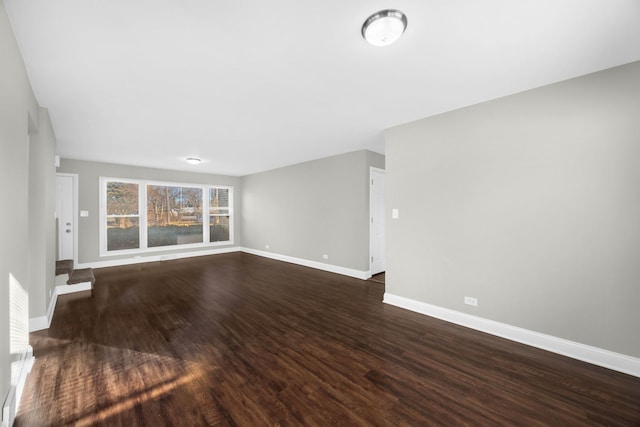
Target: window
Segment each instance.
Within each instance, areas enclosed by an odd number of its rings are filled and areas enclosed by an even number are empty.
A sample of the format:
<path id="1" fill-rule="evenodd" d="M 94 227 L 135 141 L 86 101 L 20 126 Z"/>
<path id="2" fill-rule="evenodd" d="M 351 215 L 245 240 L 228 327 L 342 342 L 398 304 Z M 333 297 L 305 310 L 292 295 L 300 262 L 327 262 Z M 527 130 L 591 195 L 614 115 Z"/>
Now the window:
<path id="1" fill-rule="evenodd" d="M 107 251 L 115 250 L 132 249 L 140 248 L 139 229 L 140 220 L 139 211 L 139 185 L 135 183 L 111 181 L 107 183 L 106 190 L 106 216 L 107 238 Z"/>
<path id="2" fill-rule="evenodd" d="M 233 243 L 233 221 L 232 210 L 233 188 L 224 186 L 207 186 L 192 184 L 180 184 L 111 178 L 101 178 L 101 255 L 129 253 L 167 249 L 175 246 L 190 247 Z"/>
<path id="3" fill-rule="evenodd" d="M 230 229 L 229 225 L 230 223 L 229 192 L 229 188 L 210 188 L 209 203 L 210 201 L 209 213 L 210 217 L 209 222 L 209 233 L 211 242 L 216 242 L 229 240 Z"/>
<path id="4" fill-rule="evenodd" d="M 192 243 L 203 243 L 203 225 L 202 208 L 203 192 L 202 188 L 158 185 L 147 185 L 147 242 L 149 247 L 168 246 Z"/>

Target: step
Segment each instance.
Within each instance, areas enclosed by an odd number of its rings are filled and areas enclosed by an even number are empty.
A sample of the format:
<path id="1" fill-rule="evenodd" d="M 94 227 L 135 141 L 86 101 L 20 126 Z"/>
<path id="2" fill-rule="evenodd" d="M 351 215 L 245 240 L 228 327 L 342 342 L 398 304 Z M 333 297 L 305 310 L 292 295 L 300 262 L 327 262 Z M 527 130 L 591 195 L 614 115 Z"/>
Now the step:
<path id="1" fill-rule="evenodd" d="M 92 288 L 95 282 L 95 277 L 93 273 L 93 268 L 85 268 L 83 269 L 77 269 L 73 270 L 67 282 L 68 285 L 72 285 L 74 284 L 90 282 Z"/>
<path id="2" fill-rule="evenodd" d="M 56 261 L 56 276 L 60 275 L 67 274 L 70 276 L 73 270 L 74 266 L 74 261 L 72 260 L 58 260 L 60 261 Z"/>
<path id="3" fill-rule="evenodd" d="M 56 294 L 61 295 L 84 291 L 93 291 L 94 284 L 96 280 L 92 268 L 86 268 L 82 269 L 76 269 L 71 272 L 71 275 L 63 274 L 56 277 Z"/>
<path id="4" fill-rule="evenodd" d="M 55 284 L 58 295 L 77 292 L 87 290 L 93 290 L 94 284 L 96 280 L 92 268 L 74 269 L 74 264 L 73 260 L 60 260 L 56 262 L 56 273 Z"/>

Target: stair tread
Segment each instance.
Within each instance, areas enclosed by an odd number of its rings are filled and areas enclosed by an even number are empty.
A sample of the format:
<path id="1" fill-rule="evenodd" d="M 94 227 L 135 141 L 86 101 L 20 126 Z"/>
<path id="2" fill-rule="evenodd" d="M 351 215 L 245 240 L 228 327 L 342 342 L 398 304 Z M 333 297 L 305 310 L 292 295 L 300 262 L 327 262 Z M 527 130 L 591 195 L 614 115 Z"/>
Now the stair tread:
<path id="1" fill-rule="evenodd" d="M 87 282 L 95 283 L 95 277 L 93 273 L 93 268 L 86 268 L 84 269 L 77 269 L 72 272 L 67 283 L 68 285 Z"/>
<path id="2" fill-rule="evenodd" d="M 73 270 L 74 264 L 73 260 L 58 260 L 60 261 L 56 261 L 56 276 L 58 275 L 67 274 L 71 275 L 71 274 Z"/>

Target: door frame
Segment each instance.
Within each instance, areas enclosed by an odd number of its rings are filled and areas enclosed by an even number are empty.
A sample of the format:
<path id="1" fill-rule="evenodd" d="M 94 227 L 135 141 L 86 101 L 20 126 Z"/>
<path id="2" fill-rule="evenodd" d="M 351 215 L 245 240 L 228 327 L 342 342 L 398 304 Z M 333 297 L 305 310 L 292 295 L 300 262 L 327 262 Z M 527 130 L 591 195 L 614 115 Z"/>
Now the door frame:
<path id="1" fill-rule="evenodd" d="M 372 221 L 375 207 L 374 204 L 374 198 L 372 197 L 373 181 L 373 174 L 376 173 L 384 175 L 386 180 L 386 170 L 384 169 L 374 167 L 370 167 L 369 180 L 369 249 L 369 277 L 373 276 L 372 264 L 372 260 L 374 248 L 374 229 Z M 384 263 L 386 266 L 386 251 L 383 251 Z M 386 239 L 386 218 L 385 220 L 385 235 L 383 235 L 383 239 Z M 386 212 L 386 208 L 383 206 L 383 212 Z M 385 204 L 386 202 L 386 193 L 385 195 Z"/>
<path id="2" fill-rule="evenodd" d="M 73 206 L 72 206 L 74 229 L 73 246 L 73 256 L 74 266 L 77 266 L 78 262 L 78 236 L 79 232 L 78 211 L 78 182 L 79 174 L 56 172 L 56 178 L 61 177 L 68 177 L 72 179 L 72 202 Z M 58 257 L 61 257 L 61 242 L 60 235 L 62 228 L 60 222 L 59 212 L 57 210 L 58 201 L 57 186 L 56 184 L 56 221 L 58 222 L 57 233 L 58 233 L 57 237 L 58 245 L 57 249 Z"/>

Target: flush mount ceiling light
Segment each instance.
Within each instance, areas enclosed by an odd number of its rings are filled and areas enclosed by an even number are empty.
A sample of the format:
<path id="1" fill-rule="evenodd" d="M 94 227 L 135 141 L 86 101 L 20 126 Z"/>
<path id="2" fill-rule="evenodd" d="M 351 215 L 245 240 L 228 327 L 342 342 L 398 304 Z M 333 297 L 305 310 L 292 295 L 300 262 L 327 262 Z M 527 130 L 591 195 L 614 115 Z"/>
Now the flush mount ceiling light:
<path id="1" fill-rule="evenodd" d="M 364 23 L 362 29 L 362 36 L 371 44 L 375 46 L 387 46 L 398 40 L 405 30 L 407 26 L 407 17 L 399 10 L 388 9 L 376 13 L 370 16 Z"/>
<path id="2" fill-rule="evenodd" d="M 193 157 L 190 157 L 186 158 L 186 161 L 191 164 L 194 165 L 201 163 L 201 159 Z"/>

